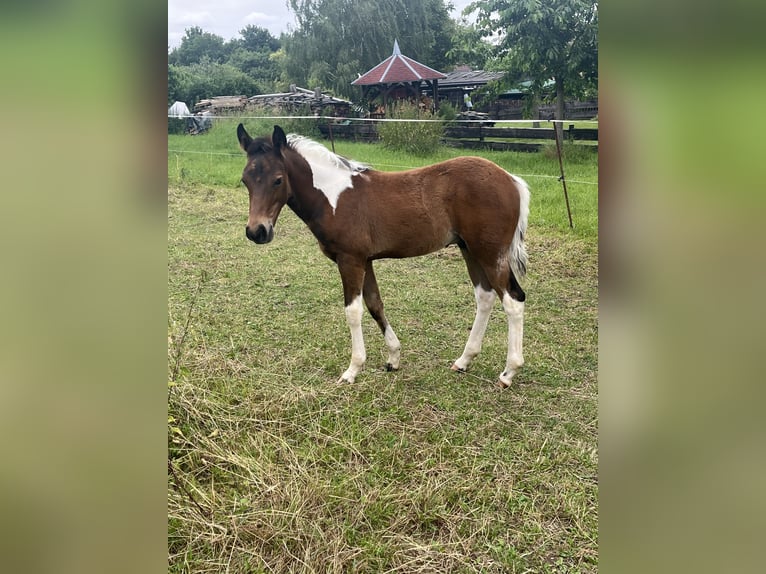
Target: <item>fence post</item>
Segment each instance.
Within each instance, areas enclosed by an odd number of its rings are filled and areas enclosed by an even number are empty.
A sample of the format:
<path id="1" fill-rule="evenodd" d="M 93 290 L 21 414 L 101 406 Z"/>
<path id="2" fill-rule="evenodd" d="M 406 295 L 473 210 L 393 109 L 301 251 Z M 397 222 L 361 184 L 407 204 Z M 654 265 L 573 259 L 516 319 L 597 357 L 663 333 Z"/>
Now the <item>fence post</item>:
<path id="1" fill-rule="evenodd" d="M 573 225 L 569 201 L 568 196 L 563 165 L 561 145 L 559 131 L 555 122 L 554 123 L 554 132 L 556 141 L 557 151 L 561 175 L 559 179 L 562 183 L 565 199 L 569 221 L 570 229 L 573 229 Z"/>
<path id="2" fill-rule="evenodd" d="M 332 128 L 332 124 L 330 119 L 328 116 L 327 121 L 328 129 L 333 153 L 335 153 L 334 138 Z"/>

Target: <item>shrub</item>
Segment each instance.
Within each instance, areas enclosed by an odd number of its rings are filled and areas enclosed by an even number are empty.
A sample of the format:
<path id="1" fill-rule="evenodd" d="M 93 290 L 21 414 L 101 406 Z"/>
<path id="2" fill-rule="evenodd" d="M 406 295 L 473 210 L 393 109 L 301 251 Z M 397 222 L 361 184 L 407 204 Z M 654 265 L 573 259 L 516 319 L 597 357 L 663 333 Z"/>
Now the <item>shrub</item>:
<path id="1" fill-rule="evenodd" d="M 186 133 L 187 118 L 180 118 L 168 117 L 168 134 L 182 134 Z"/>
<path id="2" fill-rule="evenodd" d="M 449 102 L 445 101 L 440 104 L 438 115 L 447 123 L 455 122 L 453 121 L 456 120 L 458 113 L 457 109 Z"/>
<path id="3" fill-rule="evenodd" d="M 384 146 L 391 149 L 405 152 L 420 156 L 427 156 L 432 154 L 437 150 L 444 135 L 444 125 L 440 122 L 422 122 L 391 121 L 382 123 L 377 126 L 379 136 Z M 400 103 L 389 108 L 388 117 L 395 120 L 411 120 L 415 119 L 426 120 L 439 119 L 429 111 L 421 111 L 417 106 L 407 103 Z"/>

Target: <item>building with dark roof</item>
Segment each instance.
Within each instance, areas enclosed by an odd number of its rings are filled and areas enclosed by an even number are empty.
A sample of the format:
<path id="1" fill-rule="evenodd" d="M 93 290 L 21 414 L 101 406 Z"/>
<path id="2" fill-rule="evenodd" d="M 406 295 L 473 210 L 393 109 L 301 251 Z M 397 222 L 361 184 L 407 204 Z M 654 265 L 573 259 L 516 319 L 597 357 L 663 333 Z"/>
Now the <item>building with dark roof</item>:
<path id="1" fill-rule="evenodd" d="M 438 81 L 448 76 L 443 73 L 433 69 L 402 54 L 396 39 L 392 55 L 387 58 L 351 83 L 362 87 L 362 95 L 365 100 L 371 101 L 378 97 L 382 98 L 384 107 L 392 100 L 411 98 L 415 100 L 419 99 L 423 88 L 430 89 L 434 102 L 438 102 Z"/>
<path id="2" fill-rule="evenodd" d="M 442 101 L 447 101 L 459 110 L 463 108 L 464 95 L 489 83 L 504 78 L 505 72 L 492 72 L 480 70 L 472 70 L 465 66 L 461 66 L 451 72 L 447 73 L 446 77 L 439 82 L 439 99 Z"/>

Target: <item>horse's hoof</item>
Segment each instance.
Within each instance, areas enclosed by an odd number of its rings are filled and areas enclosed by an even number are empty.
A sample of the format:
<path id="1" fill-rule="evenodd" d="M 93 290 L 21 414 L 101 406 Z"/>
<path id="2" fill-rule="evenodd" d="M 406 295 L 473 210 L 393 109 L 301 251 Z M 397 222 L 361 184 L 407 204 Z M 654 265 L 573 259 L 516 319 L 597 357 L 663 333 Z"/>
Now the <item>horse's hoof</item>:
<path id="1" fill-rule="evenodd" d="M 503 390 L 510 387 L 510 383 L 506 383 L 500 379 L 498 379 L 494 384 L 495 388 L 500 389 L 498 390 Z"/>
<path id="2" fill-rule="evenodd" d="M 455 372 L 465 373 L 466 371 L 466 369 L 460 367 L 455 363 L 454 362 L 450 368 L 450 369 Z"/>

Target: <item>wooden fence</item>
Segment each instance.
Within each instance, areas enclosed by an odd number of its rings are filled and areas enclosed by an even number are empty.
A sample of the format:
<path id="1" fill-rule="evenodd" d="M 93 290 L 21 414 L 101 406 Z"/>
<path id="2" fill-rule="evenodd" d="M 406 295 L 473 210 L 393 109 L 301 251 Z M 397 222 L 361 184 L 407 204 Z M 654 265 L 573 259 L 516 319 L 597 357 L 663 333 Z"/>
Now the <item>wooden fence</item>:
<path id="1" fill-rule="evenodd" d="M 499 141 L 497 140 L 517 140 L 521 139 L 534 140 L 556 140 L 553 126 L 546 128 L 513 128 L 491 127 L 480 124 L 475 124 L 468 126 L 462 126 L 446 127 L 445 132 L 445 144 L 455 147 L 476 149 L 480 148 L 498 150 L 529 151 L 533 152 L 538 151 L 545 144 L 537 142 Z M 563 131 L 564 141 L 598 141 L 598 128 L 576 128 L 571 124 Z"/>
<path id="2" fill-rule="evenodd" d="M 319 128 L 324 137 L 329 138 L 350 139 L 354 141 L 369 142 L 378 141 L 379 138 L 376 126 L 374 122 L 346 122 L 340 123 L 319 123 Z"/>
<path id="3" fill-rule="evenodd" d="M 475 106 L 474 110 L 488 113 L 492 119 L 502 120 L 520 120 L 524 118 L 524 100 L 497 99 L 492 102 Z M 598 101 L 565 102 L 565 117 L 569 120 L 589 120 L 598 117 Z M 537 107 L 532 113 L 532 117 L 541 120 L 554 119 L 555 105 L 544 104 Z"/>
<path id="4" fill-rule="evenodd" d="M 555 140 L 553 124 L 545 128 L 512 128 L 496 127 L 479 123 L 463 124 L 446 127 L 444 143 L 449 146 L 463 148 L 523 151 L 536 152 L 544 145 L 539 140 Z M 349 139 L 362 142 L 369 142 L 379 140 L 375 122 L 361 122 L 359 123 L 341 123 L 337 124 L 319 123 L 319 130 L 327 138 Z M 575 128 L 573 124 L 565 125 L 564 141 L 573 141 L 587 142 L 598 141 L 598 128 Z M 528 142 L 508 141 L 502 140 L 533 140 Z M 596 150 L 597 146 L 590 145 Z M 486 124 L 492 124 L 491 120 Z"/>

